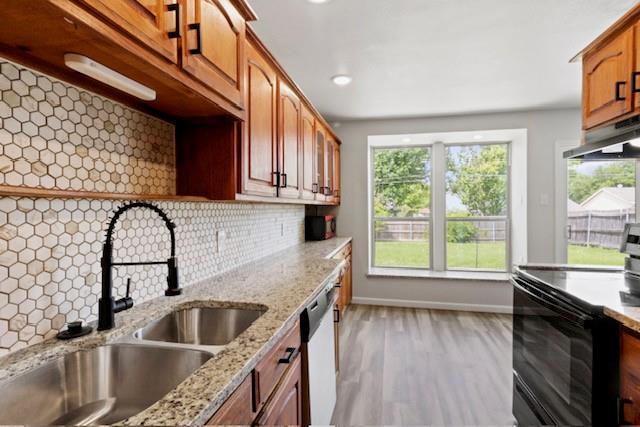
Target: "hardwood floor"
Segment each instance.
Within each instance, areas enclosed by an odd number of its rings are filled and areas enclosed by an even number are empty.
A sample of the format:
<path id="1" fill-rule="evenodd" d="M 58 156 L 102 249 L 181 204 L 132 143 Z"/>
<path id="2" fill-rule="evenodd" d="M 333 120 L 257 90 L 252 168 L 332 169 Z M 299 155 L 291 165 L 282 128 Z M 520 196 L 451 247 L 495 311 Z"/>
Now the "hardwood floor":
<path id="1" fill-rule="evenodd" d="M 512 375 L 511 316 L 507 315 L 382 307 L 354 306 L 349 308 L 341 325 L 341 370 L 338 381 L 338 400 L 332 423 L 340 425 L 513 425 L 514 421 L 511 412 Z"/>

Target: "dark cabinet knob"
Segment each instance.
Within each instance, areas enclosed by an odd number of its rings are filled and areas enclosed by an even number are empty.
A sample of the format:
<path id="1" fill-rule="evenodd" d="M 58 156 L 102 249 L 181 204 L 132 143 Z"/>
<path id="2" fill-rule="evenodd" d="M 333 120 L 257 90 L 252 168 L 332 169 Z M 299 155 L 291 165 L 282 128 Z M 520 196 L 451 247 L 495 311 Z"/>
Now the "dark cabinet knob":
<path id="1" fill-rule="evenodd" d="M 638 84 L 638 77 L 640 77 L 640 72 L 636 71 L 632 73 L 631 81 L 632 89 L 632 93 L 640 93 L 640 88 Z"/>
<path id="2" fill-rule="evenodd" d="M 295 359 L 298 354 L 299 350 L 297 348 L 289 347 L 288 347 L 285 352 L 285 357 L 279 359 L 278 363 L 281 364 L 290 364 Z"/>
<path id="3" fill-rule="evenodd" d="M 170 12 L 174 12 L 175 14 L 175 30 L 171 31 L 168 32 L 168 36 L 171 40 L 172 39 L 180 37 L 180 7 L 178 3 L 173 3 L 175 4 L 171 4 L 167 5 L 167 11 Z"/>
<path id="4" fill-rule="evenodd" d="M 615 100 L 618 101 L 624 101 L 628 98 L 622 94 L 622 89 L 626 86 L 627 82 L 621 81 L 623 82 L 616 82 L 615 96 Z"/>
<path id="5" fill-rule="evenodd" d="M 201 27 L 200 23 L 193 23 L 188 25 L 188 29 L 191 30 L 195 30 L 196 32 L 196 47 L 191 49 L 189 49 L 189 53 L 194 55 L 203 53 L 202 52 Z"/>

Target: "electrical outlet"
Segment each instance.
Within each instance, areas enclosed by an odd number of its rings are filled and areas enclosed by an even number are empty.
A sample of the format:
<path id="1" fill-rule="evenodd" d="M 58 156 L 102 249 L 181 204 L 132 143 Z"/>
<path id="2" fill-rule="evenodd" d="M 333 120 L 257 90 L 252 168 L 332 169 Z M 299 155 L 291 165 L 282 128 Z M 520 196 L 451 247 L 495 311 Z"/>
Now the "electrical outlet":
<path id="1" fill-rule="evenodd" d="M 217 230 L 213 233 L 215 233 L 215 253 L 219 253 L 223 250 L 224 250 L 226 238 L 226 232 L 223 230 Z"/>

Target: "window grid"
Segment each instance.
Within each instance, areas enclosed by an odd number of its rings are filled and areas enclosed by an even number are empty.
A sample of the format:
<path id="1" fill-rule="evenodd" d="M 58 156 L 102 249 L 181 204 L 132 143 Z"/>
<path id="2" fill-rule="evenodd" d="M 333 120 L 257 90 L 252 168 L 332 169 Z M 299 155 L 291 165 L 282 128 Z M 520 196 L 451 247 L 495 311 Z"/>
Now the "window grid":
<path id="1" fill-rule="evenodd" d="M 395 268 L 417 270 L 450 271 L 492 272 L 504 272 L 510 270 L 511 260 L 511 224 L 509 216 L 511 209 L 511 152 L 509 143 L 485 142 L 481 143 L 455 144 L 445 144 L 439 143 L 423 145 L 393 146 L 370 146 L 370 168 L 371 190 L 369 195 L 371 204 L 370 239 L 370 266 L 377 268 Z M 459 146 L 464 145 L 475 145 L 479 146 L 502 145 L 506 146 L 506 156 L 507 166 L 505 174 L 506 178 L 506 215 L 454 217 L 448 216 L 446 208 L 446 193 L 447 153 L 446 148 Z M 404 148 L 430 148 L 430 184 L 431 188 L 429 205 L 432 213 L 427 217 L 407 217 L 403 218 L 375 216 L 374 195 L 376 186 L 375 165 L 375 151 L 389 148 L 399 149 Z M 447 228 L 449 223 L 462 223 L 465 222 L 481 223 L 485 222 L 502 223 L 504 235 L 504 268 L 476 268 L 448 266 L 448 249 Z M 426 222 L 430 231 L 427 243 L 429 251 L 428 267 L 378 265 L 376 261 L 376 245 L 375 224 L 381 221 Z M 444 258 L 434 266 L 434 252 L 439 250 L 444 254 Z M 439 229 L 442 243 L 434 246 L 434 235 L 438 233 Z M 439 219 L 435 218 L 438 207 L 442 207 L 444 215 Z M 443 177 L 434 176 L 438 171 Z M 443 194 L 439 197 L 435 196 L 439 191 Z M 440 165 L 435 164 L 440 161 Z"/>

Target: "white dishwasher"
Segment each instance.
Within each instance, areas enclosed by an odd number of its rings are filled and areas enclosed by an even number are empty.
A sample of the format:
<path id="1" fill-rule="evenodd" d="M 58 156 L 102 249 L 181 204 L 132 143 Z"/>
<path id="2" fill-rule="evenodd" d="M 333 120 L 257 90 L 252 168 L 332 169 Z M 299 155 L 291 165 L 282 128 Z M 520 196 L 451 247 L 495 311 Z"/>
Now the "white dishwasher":
<path id="1" fill-rule="evenodd" d="M 334 299 L 334 284 L 330 283 L 306 309 L 301 316 L 302 338 L 306 345 L 307 350 L 309 407 L 311 425 L 330 425 L 336 401 L 336 375 L 335 356 L 334 313 L 333 309 Z"/>

